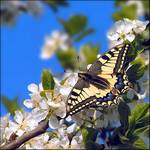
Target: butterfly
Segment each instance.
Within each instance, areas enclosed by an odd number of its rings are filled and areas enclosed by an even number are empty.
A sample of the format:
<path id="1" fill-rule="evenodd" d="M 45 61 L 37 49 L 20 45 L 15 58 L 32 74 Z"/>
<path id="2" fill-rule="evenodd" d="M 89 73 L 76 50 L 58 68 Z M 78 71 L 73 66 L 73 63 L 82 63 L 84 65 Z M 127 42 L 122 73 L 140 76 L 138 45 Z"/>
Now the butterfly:
<path id="1" fill-rule="evenodd" d="M 130 44 L 121 44 L 111 49 L 106 53 L 103 55 L 98 57 L 96 62 L 91 65 L 87 70 L 85 73 L 78 73 L 79 78 L 77 82 L 71 91 L 68 97 L 67 102 L 67 116 L 75 114 L 86 108 L 90 108 L 94 107 L 95 108 L 108 106 L 115 105 L 119 104 L 119 99 L 120 95 L 124 93 L 129 89 L 130 85 L 130 83 L 127 78 L 126 72 L 127 64 L 128 66 L 127 59 L 127 54 L 130 48 Z"/>

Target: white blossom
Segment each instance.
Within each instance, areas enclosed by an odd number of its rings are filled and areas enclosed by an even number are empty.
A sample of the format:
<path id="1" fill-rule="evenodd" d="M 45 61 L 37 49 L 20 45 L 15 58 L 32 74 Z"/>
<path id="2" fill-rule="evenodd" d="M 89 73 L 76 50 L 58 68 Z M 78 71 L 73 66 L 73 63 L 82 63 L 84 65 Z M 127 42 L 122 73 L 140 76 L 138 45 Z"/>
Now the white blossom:
<path id="1" fill-rule="evenodd" d="M 9 121 L 9 127 L 13 132 L 14 133 L 18 136 L 20 136 L 24 134 L 26 132 L 28 132 L 34 129 L 38 124 L 37 120 L 34 120 L 34 115 L 33 117 L 32 113 L 17 111 L 15 111 L 14 122 L 13 121 Z"/>
<path id="2" fill-rule="evenodd" d="M 47 145 L 49 140 L 49 136 L 48 133 L 45 133 L 41 135 L 31 139 L 30 140 L 26 142 L 22 148 L 31 149 L 47 149 Z"/>
<path id="3" fill-rule="evenodd" d="M 8 114 L 5 116 L 0 118 L 0 134 L 1 132 L 0 141 L 0 145 L 4 145 L 6 143 L 10 136 L 13 132 L 14 131 L 8 130 L 9 122 L 9 120 L 10 114 Z"/>
<path id="4" fill-rule="evenodd" d="M 103 111 L 103 108 L 99 108 L 99 110 L 89 109 L 85 109 L 82 111 L 76 114 L 71 117 L 76 123 L 79 127 L 80 126 L 84 123 L 86 127 L 91 127 L 95 126 L 97 128 L 108 127 L 108 126 L 112 127 L 116 127 L 120 126 L 119 115 L 118 111 L 116 106 L 110 108 L 109 109 L 105 109 L 103 113 L 100 111 Z"/>
<path id="5" fill-rule="evenodd" d="M 136 34 L 140 34 L 141 33 L 145 30 L 147 25 L 148 25 L 149 21 L 145 21 L 145 22 L 138 20 L 134 20 L 132 21 L 133 25 L 133 30 Z"/>
<path id="6" fill-rule="evenodd" d="M 15 111 L 14 121 L 10 120 L 8 120 L 9 115 L 6 116 L 1 119 L 1 125 L 0 129 L 1 133 L 1 145 L 6 144 L 4 143 L 8 142 L 12 135 L 20 136 L 24 134 L 26 132 L 28 132 L 32 130 L 37 126 L 39 122 L 36 120 L 35 119 L 33 114 L 31 113 L 23 112 L 19 111 Z"/>
<path id="7" fill-rule="evenodd" d="M 22 148 L 31 149 L 79 149 L 84 148 L 83 141 L 81 133 L 77 133 L 72 139 L 70 144 L 70 142 L 68 137 L 68 133 L 71 133 L 75 131 L 76 130 L 76 126 L 77 125 L 73 124 L 67 128 L 67 126 L 63 125 L 55 131 L 56 136 L 54 136 L 50 137 L 48 132 L 47 132 L 42 135 L 36 137 L 26 142 Z"/>
<path id="8" fill-rule="evenodd" d="M 62 117 L 60 118 L 64 118 L 66 115 L 66 107 L 65 102 L 61 100 L 61 95 L 59 94 L 54 96 L 54 98 L 53 100 L 50 94 L 47 94 L 47 98 L 48 98 L 47 104 L 48 104 L 51 111 L 52 112 L 50 117 L 49 120 L 49 124 L 50 128 L 55 129 L 59 127 L 60 125 L 59 120 L 58 122 L 57 116 Z M 56 94 L 55 91 L 54 94 Z"/>
<path id="9" fill-rule="evenodd" d="M 64 85 L 72 87 L 75 85 L 78 79 L 78 73 L 72 72 L 68 70 L 68 71 L 69 72 L 65 73 L 64 78 L 68 78 L 67 79 Z"/>
<path id="10" fill-rule="evenodd" d="M 102 113 L 98 111 L 96 111 L 96 117 L 95 117 L 96 119 L 95 124 L 96 128 L 101 128 L 105 127 L 103 128 L 112 127 L 117 127 L 121 125 L 120 122 L 119 118 L 119 114 L 116 106 L 113 107 L 108 109 L 105 109 L 105 112 Z"/>
<path id="11" fill-rule="evenodd" d="M 79 113 L 74 114 L 71 118 L 75 121 L 78 126 L 81 126 L 84 122 L 86 126 L 91 127 L 92 127 L 92 122 L 94 118 L 94 116 L 95 110 L 91 109 L 84 109 L 84 110 L 79 112 Z"/>
<path id="12" fill-rule="evenodd" d="M 39 122 L 45 119 L 48 114 L 49 110 L 49 106 L 47 102 L 47 99 L 46 98 L 41 96 L 41 93 L 43 90 L 42 84 L 40 82 L 39 86 L 33 83 L 29 85 L 28 86 L 28 90 L 32 93 L 28 94 L 31 96 L 31 99 L 27 99 L 24 101 L 24 105 L 28 108 L 32 108 L 33 109 L 32 112 L 33 113 L 35 118 L 39 120 Z"/>
<path id="13" fill-rule="evenodd" d="M 49 59 L 54 53 L 55 52 L 59 49 L 65 51 L 71 46 L 71 41 L 69 35 L 68 35 L 65 33 L 58 31 L 53 31 L 51 35 L 45 38 L 45 42 L 43 47 L 42 48 L 40 56 L 43 59 Z"/>
<path id="14" fill-rule="evenodd" d="M 144 75 L 138 80 L 137 81 L 140 87 L 140 91 L 138 95 L 140 99 L 144 98 L 143 99 L 147 97 L 149 97 L 149 70 L 147 69 L 144 73 Z"/>
<path id="15" fill-rule="evenodd" d="M 148 21 L 143 22 L 138 20 L 133 20 L 133 21 L 126 18 L 122 20 L 116 22 L 114 26 L 107 34 L 107 36 L 110 41 L 110 47 L 124 43 L 126 41 L 132 42 L 135 38 L 137 33 L 138 34 L 141 34 L 146 28 L 147 23 L 148 25 Z"/>
<path id="16" fill-rule="evenodd" d="M 25 2 L 18 0 L 4 0 L 2 1 L 1 2 L 0 10 L 1 12 L 1 22 L 2 24 L 13 25 L 15 23 L 17 16 L 21 14 L 22 13 L 26 12 L 30 12 L 31 14 L 38 15 L 41 13 L 41 3 L 37 1 L 29 1 Z"/>
<path id="17" fill-rule="evenodd" d="M 31 96 L 31 99 L 28 99 L 24 100 L 24 104 L 27 108 L 31 108 L 40 107 L 39 103 L 42 101 L 42 98 L 40 94 L 43 90 L 42 84 L 40 83 L 38 87 L 36 84 L 32 83 L 29 85 L 28 86 L 28 90 L 32 93 L 28 94 Z"/>
<path id="18" fill-rule="evenodd" d="M 58 117 L 63 118 L 66 116 L 66 101 L 69 94 L 73 86 L 71 81 L 74 81 L 74 75 L 70 74 L 72 75 L 70 75 L 64 78 L 67 78 L 63 84 L 63 86 L 58 80 L 54 78 L 55 82 L 55 86 L 54 89 L 53 94 L 49 91 L 44 91 L 41 85 L 41 83 L 38 87 L 35 83 L 34 85 L 33 83 L 28 86 L 28 90 L 32 93 L 30 93 L 31 99 L 28 99 L 24 101 L 25 106 L 29 107 L 27 108 L 33 108 L 32 113 L 36 119 L 37 120 L 38 118 L 38 121 L 44 120 L 47 116 L 48 114 L 49 116 L 49 127 L 53 129 L 59 128 L 61 124 L 61 120 L 58 120 Z M 43 92 L 45 93 L 45 97 L 41 96 L 41 92 Z M 73 82 L 74 84 L 76 83 L 74 82 Z"/>
<path id="19" fill-rule="evenodd" d="M 2 23 L 7 24 L 14 24 L 16 19 L 17 15 L 20 14 L 20 7 L 22 7 L 23 9 L 24 5 L 21 1 L 15 0 L 13 1 L 1 1 L 1 6 L 0 8 L 2 13 L 1 18 Z M 6 17 L 6 16 L 10 18 L 8 20 Z"/>
<path id="20" fill-rule="evenodd" d="M 82 136 L 80 132 L 79 132 L 73 136 L 72 140 L 71 141 L 70 143 L 69 139 L 68 134 L 70 134 L 77 130 L 77 128 L 79 128 L 76 123 L 73 123 L 72 125 L 68 127 L 64 126 L 59 129 L 58 132 L 58 137 L 60 141 L 60 144 L 63 149 L 82 149 L 84 148 Z"/>

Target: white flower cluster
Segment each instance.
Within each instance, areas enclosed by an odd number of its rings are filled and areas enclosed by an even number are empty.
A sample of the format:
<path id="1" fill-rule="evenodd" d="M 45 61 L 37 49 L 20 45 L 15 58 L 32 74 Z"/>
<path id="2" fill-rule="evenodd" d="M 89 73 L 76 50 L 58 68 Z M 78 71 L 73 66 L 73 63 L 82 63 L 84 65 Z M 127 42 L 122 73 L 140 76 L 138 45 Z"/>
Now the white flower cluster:
<path id="1" fill-rule="evenodd" d="M 116 22 L 113 28 L 108 32 L 107 36 L 110 41 L 110 47 L 111 47 L 124 43 L 126 41 L 132 42 L 135 38 L 137 34 L 141 34 L 146 28 L 146 27 L 149 22 L 150 21 L 141 22 L 143 21 L 135 20 L 130 20 L 126 18 L 122 20 Z"/>
<path id="2" fill-rule="evenodd" d="M 108 125 L 110 127 L 116 127 L 120 126 L 119 114 L 116 106 L 112 107 L 108 109 L 105 109 L 105 113 L 104 110 L 102 113 L 102 109 L 99 108 L 99 110 L 90 109 L 86 109 L 83 111 L 79 113 L 74 115 L 73 117 L 72 115 L 72 118 L 76 123 L 79 127 L 80 126 L 83 124 L 86 126 L 90 127 L 101 128 L 106 127 L 107 129 Z"/>
<path id="3" fill-rule="evenodd" d="M 63 120 L 58 119 L 58 117 L 63 119 L 66 115 L 66 100 L 72 88 L 76 82 L 77 78 L 77 74 L 75 73 L 66 74 L 64 77 L 66 79 L 62 86 L 58 79 L 54 79 L 55 81 L 55 85 L 53 93 L 53 95 L 51 91 L 44 91 L 41 83 L 40 82 L 39 86 L 33 83 L 28 86 L 28 90 L 32 93 L 28 94 L 30 95 L 30 99 L 25 99 L 24 104 L 27 108 L 32 109 L 31 112 L 27 112 L 17 111 L 15 113 L 14 119 L 12 122 L 9 118 L 10 115 L 4 116 L 6 117 L 1 118 L 1 122 L 0 126 L 1 136 L 0 142 L 2 146 L 13 138 L 17 138 L 21 136 L 25 133 L 30 131 L 36 128 L 40 122 L 48 117 L 49 119 L 49 126 L 51 130 L 56 129 L 57 131 L 62 128 L 63 124 Z M 42 149 L 47 147 L 52 148 L 69 148 L 70 144 L 67 134 L 63 134 L 59 132 L 58 131 L 58 135 L 61 135 L 61 137 L 49 140 L 49 137 L 47 133 L 43 135 L 37 137 L 31 140 L 25 144 L 26 149 L 32 148 L 36 148 L 38 147 Z M 71 145 L 77 145 L 74 147 L 78 146 L 78 143 L 81 143 L 82 139 L 77 139 L 80 137 L 74 136 L 72 140 Z M 68 131 L 72 128 L 70 127 L 63 131 L 66 132 L 72 132 L 74 131 Z"/>
<path id="4" fill-rule="evenodd" d="M 1 14 L 1 23 L 4 24 L 11 25 L 15 23 L 16 19 L 17 16 L 22 12 L 26 12 L 30 13 L 34 15 L 38 15 L 40 14 L 42 10 L 41 9 L 41 3 L 38 1 L 29 1 L 25 2 L 18 0 L 8 0 L 4 1 L 6 0 L 2 1 L 1 2 L 0 10 Z"/>
<path id="5" fill-rule="evenodd" d="M 55 52 L 59 49 L 65 51 L 71 46 L 71 40 L 68 34 L 58 31 L 53 31 L 51 35 L 47 37 L 46 37 L 44 45 L 42 48 L 40 56 L 43 59 L 47 59 L 51 57 L 54 53 Z"/>
<path id="6" fill-rule="evenodd" d="M 28 108 L 32 108 L 32 113 L 34 113 L 37 120 L 39 122 L 47 117 L 48 114 L 49 116 L 49 127 L 53 129 L 59 128 L 60 127 L 60 123 L 58 119 L 57 119 L 58 117 L 63 118 L 66 116 L 66 101 L 67 97 L 69 94 L 76 81 L 73 80 L 77 79 L 77 74 L 73 73 L 75 74 L 68 75 L 70 76 L 66 75 L 65 78 L 67 79 L 63 85 L 61 85 L 60 81 L 56 80 L 58 79 L 54 79 L 55 81 L 55 85 L 53 93 L 50 91 L 44 91 L 41 83 L 38 87 L 37 85 L 33 83 L 28 86 L 28 90 L 32 93 L 30 95 L 31 99 L 27 99 L 24 101 L 24 105 Z M 44 96 L 42 96 L 42 92 L 44 92 Z M 72 82 L 73 81 L 75 82 Z"/>
<path id="7" fill-rule="evenodd" d="M 84 148 L 83 141 L 81 134 L 82 133 L 78 133 L 75 135 L 74 135 L 70 140 L 68 135 L 71 135 L 76 129 L 77 128 L 75 124 L 70 125 L 72 126 L 68 126 L 70 127 L 63 126 L 57 130 L 56 131 L 54 134 L 55 135 L 51 135 L 47 132 L 42 135 L 36 137 L 30 140 L 24 144 L 21 148 L 30 149 L 79 149 Z"/>
<path id="8" fill-rule="evenodd" d="M 10 116 L 9 114 L 2 118 L 1 119 L 0 129 L 1 133 L 1 142 L 0 140 L 1 145 L 3 145 L 7 142 L 12 138 L 13 138 L 13 135 L 17 136 L 21 136 L 22 135 L 26 132 L 28 132 L 34 129 L 38 124 L 38 123 L 35 119 L 33 114 L 31 113 L 24 112 L 18 111 L 15 112 L 14 121 L 9 120 L 9 116 Z"/>

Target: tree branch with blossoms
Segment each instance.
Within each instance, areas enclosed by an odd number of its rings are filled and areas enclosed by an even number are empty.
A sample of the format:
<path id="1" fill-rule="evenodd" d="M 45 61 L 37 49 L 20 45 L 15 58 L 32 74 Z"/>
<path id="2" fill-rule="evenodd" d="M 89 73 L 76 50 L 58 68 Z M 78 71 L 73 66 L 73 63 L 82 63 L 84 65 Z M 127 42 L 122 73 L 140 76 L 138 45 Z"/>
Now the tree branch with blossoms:
<path id="1" fill-rule="evenodd" d="M 0 148 L 1 149 L 14 149 L 18 148 L 23 144 L 32 138 L 33 138 L 42 134 L 45 133 L 49 126 L 48 125 L 48 121 L 47 119 L 45 120 L 40 122 L 38 126 L 33 130 L 24 134 L 20 137 L 19 137 L 16 139 L 12 141 L 1 147 Z"/>

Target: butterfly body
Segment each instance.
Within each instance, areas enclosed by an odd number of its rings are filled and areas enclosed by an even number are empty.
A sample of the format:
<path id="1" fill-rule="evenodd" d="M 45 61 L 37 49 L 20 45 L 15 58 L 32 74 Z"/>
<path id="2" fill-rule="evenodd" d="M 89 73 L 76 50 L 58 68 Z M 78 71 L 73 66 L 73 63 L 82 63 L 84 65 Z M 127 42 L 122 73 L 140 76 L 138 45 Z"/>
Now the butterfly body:
<path id="1" fill-rule="evenodd" d="M 79 73 L 78 76 L 79 78 L 77 82 L 68 97 L 67 106 L 67 115 L 72 115 L 77 113 L 86 108 L 94 108 L 107 106 L 116 105 L 119 103 L 118 98 L 121 94 L 125 92 L 129 87 L 129 83 L 127 78 L 125 66 L 126 62 L 127 53 L 129 48 L 128 44 L 123 44 L 111 49 L 104 55 L 99 57 L 97 61 L 93 64 L 91 66 L 85 73 Z"/>

